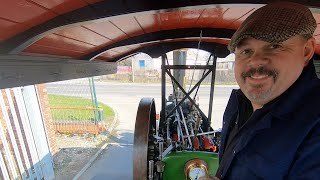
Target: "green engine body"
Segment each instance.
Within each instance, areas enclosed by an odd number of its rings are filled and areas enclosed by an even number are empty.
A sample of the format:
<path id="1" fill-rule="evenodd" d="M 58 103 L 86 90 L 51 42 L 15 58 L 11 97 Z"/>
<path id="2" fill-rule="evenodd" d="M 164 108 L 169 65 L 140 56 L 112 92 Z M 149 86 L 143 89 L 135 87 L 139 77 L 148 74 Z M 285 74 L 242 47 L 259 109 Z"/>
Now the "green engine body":
<path id="1" fill-rule="evenodd" d="M 185 177 L 184 169 L 185 165 L 189 160 L 198 158 L 204 160 L 208 165 L 208 172 L 210 176 L 214 176 L 218 167 L 219 164 L 218 155 L 217 153 L 198 151 L 183 151 L 179 152 L 172 152 L 164 157 L 163 161 L 165 165 L 163 176 L 163 180 L 186 180 L 186 175 Z"/>

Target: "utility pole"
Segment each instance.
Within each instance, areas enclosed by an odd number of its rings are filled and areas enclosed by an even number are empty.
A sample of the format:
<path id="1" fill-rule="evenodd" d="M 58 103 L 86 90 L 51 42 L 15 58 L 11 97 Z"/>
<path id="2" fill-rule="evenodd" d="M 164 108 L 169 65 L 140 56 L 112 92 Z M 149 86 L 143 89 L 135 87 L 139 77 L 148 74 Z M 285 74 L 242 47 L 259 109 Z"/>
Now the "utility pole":
<path id="1" fill-rule="evenodd" d="M 184 48 L 183 50 L 177 50 L 173 51 L 173 65 L 186 65 L 186 60 L 187 52 Z M 185 70 L 179 69 L 174 69 L 173 72 L 173 76 L 183 88 L 186 88 L 185 77 Z M 176 95 L 175 93 L 175 98 L 176 96 L 178 100 L 181 100 L 183 97 L 184 96 L 182 92 L 174 82 L 173 84 Z"/>

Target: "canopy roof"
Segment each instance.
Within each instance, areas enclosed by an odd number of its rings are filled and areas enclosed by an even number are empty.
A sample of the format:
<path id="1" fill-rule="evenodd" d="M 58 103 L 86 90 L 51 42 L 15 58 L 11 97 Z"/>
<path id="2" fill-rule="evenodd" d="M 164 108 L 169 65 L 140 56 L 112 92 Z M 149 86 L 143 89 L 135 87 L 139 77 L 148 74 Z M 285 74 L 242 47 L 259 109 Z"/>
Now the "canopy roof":
<path id="1" fill-rule="evenodd" d="M 232 35 L 246 17 L 269 1 L 265 0 L 260 1 L 218 0 L 195 0 L 191 1 L 171 0 L 152 1 L 148 0 L 128 0 L 124 1 L 116 0 L 28 0 L 10 0 L 0 6 L 0 54 L 5 55 L 22 55 L 48 57 L 54 57 L 58 60 L 81 60 L 105 62 L 116 62 L 124 58 L 140 52 L 146 53 L 155 58 L 169 51 L 182 48 L 197 48 L 200 40 L 200 49 L 214 53 L 219 57 L 224 57 L 230 53 L 226 47 Z M 305 4 L 310 7 L 316 20 L 320 24 L 320 1 L 297 0 L 296 2 Z M 320 27 L 318 26 L 315 33 L 317 42 L 316 55 L 320 54 Z"/>

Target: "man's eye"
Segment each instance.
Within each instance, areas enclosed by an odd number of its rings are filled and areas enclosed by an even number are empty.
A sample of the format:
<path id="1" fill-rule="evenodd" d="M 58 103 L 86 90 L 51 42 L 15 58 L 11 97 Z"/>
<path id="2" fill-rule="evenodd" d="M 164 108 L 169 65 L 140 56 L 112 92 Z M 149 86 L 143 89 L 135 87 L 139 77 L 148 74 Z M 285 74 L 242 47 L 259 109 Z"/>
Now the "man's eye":
<path id="1" fill-rule="evenodd" d="M 277 49 L 283 47 L 279 44 L 271 44 L 270 47 L 270 49 Z"/>
<path id="2" fill-rule="evenodd" d="M 251 53 L 253 51 L 250 49 L 245 49 L 242 51 L 241 52 L 242 55 L 247 55 Z"/>

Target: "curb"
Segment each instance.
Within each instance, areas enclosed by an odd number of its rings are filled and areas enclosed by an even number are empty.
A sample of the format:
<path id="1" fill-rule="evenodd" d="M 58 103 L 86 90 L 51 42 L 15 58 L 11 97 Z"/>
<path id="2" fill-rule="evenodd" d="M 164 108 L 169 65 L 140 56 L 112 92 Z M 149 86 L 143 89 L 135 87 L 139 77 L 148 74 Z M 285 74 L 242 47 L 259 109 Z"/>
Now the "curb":
<path id="1" fill-rule="evenodd" d="M 79 171 L 73 179 L 74 180 L 78 180 L 82 174 L 86 171 L 97 158 L 100 154 L 107 146 L 107 145 L 111 143 L 105 143 L 90 159 L 86 165 Z M 109 128 L 107 130 L 109 133 L 110 134 L 106 137 L 108 137 L 112 134 L 111 133 L 114 129 L 118 120 L 118 115 L 117 111 L 113 111 L 115 112 L 115 116 L 113 121 Z"/>

